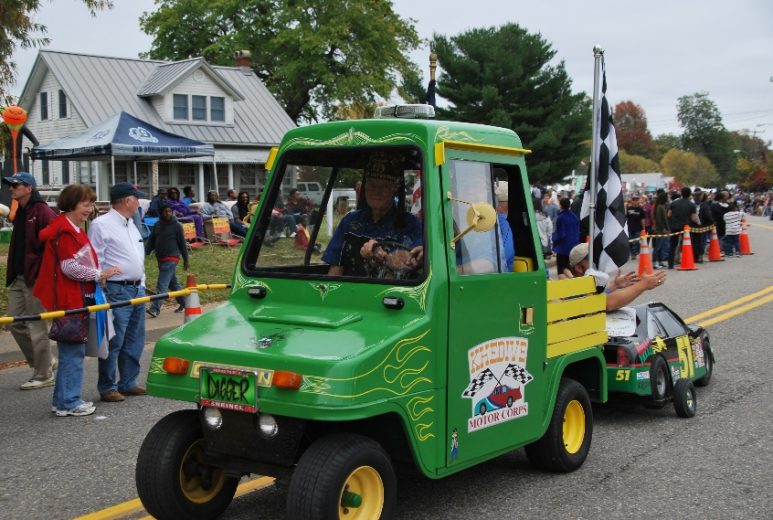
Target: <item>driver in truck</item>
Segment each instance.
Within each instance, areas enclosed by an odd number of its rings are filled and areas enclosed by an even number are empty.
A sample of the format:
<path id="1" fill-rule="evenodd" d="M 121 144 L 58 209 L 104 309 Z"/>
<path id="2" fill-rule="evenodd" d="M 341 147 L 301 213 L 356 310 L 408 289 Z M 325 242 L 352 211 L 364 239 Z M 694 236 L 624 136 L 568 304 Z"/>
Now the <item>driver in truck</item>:
<path id="1" fill-rule="evenodd" d="M 375 152 L 366 164 L 362 188 L 367 207 L 351 212 L 344 217 L 336 229 L 329 245 L 321 258 L 330 265 L 328 275 L 362 276 L 399 279 L 413 278 L 419 274 L 423 265 L 422 223 L 418 218 L 405 210 L 405 206 L 398 194 L 403 192 L 403 158 L 387 152 Z"/>

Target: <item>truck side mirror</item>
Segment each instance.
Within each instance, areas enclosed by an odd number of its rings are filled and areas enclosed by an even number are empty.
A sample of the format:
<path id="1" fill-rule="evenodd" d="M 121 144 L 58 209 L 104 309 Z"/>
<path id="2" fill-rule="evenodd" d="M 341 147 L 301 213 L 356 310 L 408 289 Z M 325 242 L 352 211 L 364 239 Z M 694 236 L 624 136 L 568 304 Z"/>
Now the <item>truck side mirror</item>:
<path id="1" fill-rule="evenodd" d="M 478 232 L 486 232 L 492 229 L 496 223 L 497 219 L 496 211 L 492 205 L 486 202 L 479 202 L 473 203 L 455 198 L 450 191 L 446 196 L 450 200 L 469 205 L 470 207 L 466 216 L 468 227 L 463 230 L 451 240 L 451 246 L 455 247 L 456 242 L 458 241 L 471 230 Z"/>

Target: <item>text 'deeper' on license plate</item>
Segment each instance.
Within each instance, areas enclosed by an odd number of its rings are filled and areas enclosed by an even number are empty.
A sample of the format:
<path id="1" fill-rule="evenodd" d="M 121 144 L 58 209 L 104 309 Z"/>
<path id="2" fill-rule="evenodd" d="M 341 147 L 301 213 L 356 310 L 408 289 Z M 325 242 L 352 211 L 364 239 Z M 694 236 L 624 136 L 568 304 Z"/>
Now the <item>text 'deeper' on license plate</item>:
<path id="1" fill-rule="evenodd" d="M 202 367 L 199 374 L 200 390 L 200 405 L 252 413 L 258 412 L 255 373 L 224 368 Z"/>

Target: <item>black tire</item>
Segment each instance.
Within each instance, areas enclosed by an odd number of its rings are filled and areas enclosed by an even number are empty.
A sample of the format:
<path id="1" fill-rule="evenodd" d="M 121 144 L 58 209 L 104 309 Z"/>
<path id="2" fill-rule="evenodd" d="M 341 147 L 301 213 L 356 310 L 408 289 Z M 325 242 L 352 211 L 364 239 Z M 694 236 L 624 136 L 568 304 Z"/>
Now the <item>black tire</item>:
<path id="1" fill-rule="evenodd" d="M 239 478 L 226 476 L 221 469 L 201 464 L 203 437 L 197 410 L 181 410 L 168 415 L 160 420 L 146 436 L 139 451 L 135 473 L 137 491 L 143 505 L 148 512 L 159 520 L 178 520 L 182 518 L 213 519 L 219 516 L 228 506 L 232 500 L 238 484 Z"/>
<path id="2" fill-rule="evenodd" d="M 300 459 L 290 482 L 287 499 L 287 518 L 310 520 L 336 520 L 343 518 L 355 520 L 388 519 L 394 515 L 397 485 L 394 470 L 389 457 L 378 443 L 366 437 L 352 434 L 333 434 L 314 442 L 304 453 Z M 353 495 L 349 504 L 345 504 L 346 494 Z M 358 496 L 362 502 L 358 505 L 354 505 Z"/>
<path id="3" fill-rule="evenodd" d="M 678 380 L 674 388 L 673 402 L 675 410 L 678 416 L 684 418 L 690 418 L 695 416 L 697 409 L 697 401 L 695 389 L 693 383 L 684 377 L 683 379 Z"/>
<path id="4" fill-rule="evenodd" d="M 670 386 L 670 377 L 666 361 L 660 356 L 654 356 L 652 359 L 650 369 L 651 396 L 653 401 L 662 401 L 667 398 Z"/>
<path id="5" fill-rule="evenodd" d="M 591 404 L 587 391 L 582 385 L 573 379 L 563 378 L 560 384 L 552 417 L 546 432 L 540 440 L 525 447 L 526 454 L 532 464 L 539 469 L 564 473 L 573 471 L 581 467 L 587 456 L 590 448 L 593 426 L 593 420 Z"/>
<path id="6" fill-rule="evenodd" d="M 693 382 L 697 386 L 703 387 L 707 386 L 710 382 L 713 374 L 714 366 L 714 358 L 708 340 L 703 343 L 704 359 L 705 366 L 707 371 L 705 375 L 698 379 Z"/>

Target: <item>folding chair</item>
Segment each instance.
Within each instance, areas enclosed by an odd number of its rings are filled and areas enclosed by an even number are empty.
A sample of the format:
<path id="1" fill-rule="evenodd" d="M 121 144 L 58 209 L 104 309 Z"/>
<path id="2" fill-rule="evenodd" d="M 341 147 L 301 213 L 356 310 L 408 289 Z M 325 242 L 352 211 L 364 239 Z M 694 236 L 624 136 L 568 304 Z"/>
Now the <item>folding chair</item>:
<path id="1" fill-rule="evenodd" d="M 209 241 L 202 237 L 198 237 L 197 234 L 195 224 L 194 222 L 181 222 L 183 227 L 184 237 L 188 245 L 189 249 L 199 249 L 205 246 Z"/>
<path id="2" fill-rule="evenodd" d="M 213 217 L 205 220 L 205 233 L 207 238 L 211 243 L 221 245 L 229 248 L 241 244 L 242 238 L 232 234 L 230 227 L 230 220 L 226 217 Z"/>

